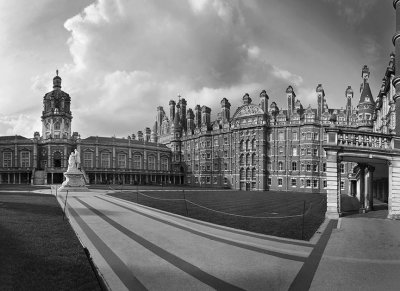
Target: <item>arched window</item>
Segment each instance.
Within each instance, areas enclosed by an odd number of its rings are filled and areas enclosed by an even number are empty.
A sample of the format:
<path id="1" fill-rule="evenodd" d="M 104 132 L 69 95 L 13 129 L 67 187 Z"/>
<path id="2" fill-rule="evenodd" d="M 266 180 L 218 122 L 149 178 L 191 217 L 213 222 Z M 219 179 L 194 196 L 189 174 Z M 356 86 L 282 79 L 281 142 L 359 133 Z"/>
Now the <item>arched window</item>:
<path id="1" fill-rule="evenodd" d="M 249 148 L 250 144 L 250 142 L 248 139 L 246 142 L 246 151 L 250 150 L 250 146 Z"/>
<path id="2" fill-rule="evenodd" d="M 240 180 L 244 180 L 245 179 L 244 170 L 242 167 L 240 170 Z"/>
<path id="3" fill-rule="evenodd" d="M 256 170 L 254 167 L 252 170 L 252 180 L 255 180 L 256 178 Z"/>
<path id="4" fill-rule="evenodd" d="M 250 163 L 250 154 L 247 154 L 246 157 L 246 165 L 249 165 Z"/>
<path id="5" fill-rule="evenodd" d="M 244 142 L 242 139 L 240 142 L 240 151 L 243 151 L 244 149 Z"/>
<path id="6" fill-rule="evenodd" d="M 239 163 L 241 166 L 244 165 L 244 157 L 242 153 L 240 156 Z"/>
<path id="7" fill-rule="evenodd" d="M 249 180 L 251 179 L 251 171 L 248 167 L 246 170 L 246 179 Z"/>
<path id="8" fill-rule="evenodd" d="M 256 149 L 256 141 L 254 138 L 251 143 L 252 149 L 254 152 Z"/>
<path id="9" fill-rule="evenodd" d="M 253 154 L 252 157 L 252 165 L 256 165 L 256 154 Z"/>
<path id="10" fill-rule="evenodd" d="M 283 162 L 279 161 L 281 162 L 278 162 L 278 170 L 283 170 Z"/>

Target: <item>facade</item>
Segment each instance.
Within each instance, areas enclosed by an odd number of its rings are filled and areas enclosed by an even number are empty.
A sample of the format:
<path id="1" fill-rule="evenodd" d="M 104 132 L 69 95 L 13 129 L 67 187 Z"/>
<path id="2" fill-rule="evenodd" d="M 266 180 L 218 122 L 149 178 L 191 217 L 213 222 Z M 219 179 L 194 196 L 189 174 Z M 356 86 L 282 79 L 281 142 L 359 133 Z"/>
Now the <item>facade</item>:
<path id="1" fill-rule="evenodd" d="M 179 98 L 177 104 L 173 99 L 169 103 L 168 115 L 161 106 L 157 108 L 156 120 L 152 133 L 154 139 L 170 148 L 172 152 L 172 163 L 184 168 L 186 184 L 201 187 L 227 187 L 240 190 L 271 190 L 314 192 L 325 192 L 327 187 L 326 168 L 326 154 L 322 146 L 327 137 L 325 129 L 333 125 L 343 128 L 372 131 L 376 117 L 374 100 L 369 85 L 369 69 L 365 65 L 362 69 L 362 83 L 360 87 L 360 97 L 356 108 L 352 107 L 353 89 L 349 86 L 345 91 L 345 109 L 329 109 L 322 84 L 316 87 L 315 96 L 318 105 L 316 109 L 309 106 L 305 109 L 290 85 L 286 91 L 287 107 L 281 110 L 274 101 L 269 105 L 269 97 L 264 89 L 255 104 L 249 95 L 245 94 L 242 99 L 242 105 L 231 114 L 231 105 L 225 97 L 221 101 L 221 108 L 216 120 L 211 121 L 211 108 L 197 104 L 194 110 L 186 108 L 187 100 Z M 340 165 L 340 177 L 339 186 L 342 193 L 354 193 L 356 180 L 354 174 L 356 163 L 344 162 Z M 392 124 L 387 120 L 385 130 L 391 130 Z M 390 121 L 393 116 L 388 113 Z"/>
<path id="2" fill-rule="evenodd" d="M 6 136 L 0 137 L 0 183 L 17 184 L 44 184 L 63 183 L 63 173 L 68 169 L 68 160 L 70 153 L 76 149 L 80 152 L 82 169 L 85 174 L 87 182 L 93 184 L 118 183 L 141 184 L 181 184 L 183 180 L 183 173 L 174 171 L 171 167 L 171 152 L 169 148 L 162 144 L 151 142 L 150 135 L 148 129 L 145 135 L 139 130 L 138 139 L 133 135 L 126 138 L 104 137 L 92 136 L 81 140 L 79 133 L 71 131 L 72 115 L 70 108 L 71 102 L 71 97 L 61 89 L 61 79 L 58 75 L 53 78 L 53 90 L 43 96 L 42 129 L 42 135 L 35 131 L 33 139 L 20 136 Z"/>

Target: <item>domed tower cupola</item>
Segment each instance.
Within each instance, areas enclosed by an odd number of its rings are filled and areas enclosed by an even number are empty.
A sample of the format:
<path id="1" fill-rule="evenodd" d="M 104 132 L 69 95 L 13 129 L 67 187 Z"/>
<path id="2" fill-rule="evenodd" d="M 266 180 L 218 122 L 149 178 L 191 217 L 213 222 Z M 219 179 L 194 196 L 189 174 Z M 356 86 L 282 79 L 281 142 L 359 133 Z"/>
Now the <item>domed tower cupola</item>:
<path id="1" fill-rule="evenodd" d="M 42 137 L 45 139 L 54 139 L 71 138 L 71 125 L 72 115 L 70 109 L 71 100 L 70 95 L 61 90 L 61 78 L 58 74 L 58 69 L 56 75 L 53 79 L 53 91 L 46 93 L 43 99 L 42 126 Z"/>
<path id="2" fill-rule="evenodd" d="M 370 72 L 368 66 L 364 65 L 362 72 L 362 76 L 363 82 L 360 87 L 360 91 L 361 93 L 359 103 L 357 107 L 358 111 L 358 129 L 366 131 L 372 131 L 373 125 L 373 119 L 375 104 L 371 91 L 368 80 L 369 80 Z"/>
<path id="3" fill-rule="evenodd" d="M 56 70 L 56 75 L 53 79 L 53 89 L 56 90 L 58 89 L 59 91 L 61 88 L 61 82 L 62 80 L 60 76 L 58 76 L 58 70 Z"/>

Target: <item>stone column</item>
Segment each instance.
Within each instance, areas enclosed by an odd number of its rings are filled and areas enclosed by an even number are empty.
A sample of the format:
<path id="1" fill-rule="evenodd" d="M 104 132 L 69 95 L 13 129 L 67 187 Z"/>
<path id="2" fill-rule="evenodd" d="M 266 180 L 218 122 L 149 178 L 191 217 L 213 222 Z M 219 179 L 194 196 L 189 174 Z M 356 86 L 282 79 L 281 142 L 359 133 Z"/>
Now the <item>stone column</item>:
<path id="1" fill-rule="evenodd" d="M 368 209 L 369 211 L 373 211 L 373 201 L 374 197 L 373 193 L 374 187 L 373 179 L 373 175 L 375 168 L 371 166 L 368 166 L 369 180 L 368 195 L 367 193 L 368 201 Z"/>
<path id="2" fill-rule="evenodd" d="M 397 160 L 392 160 L 389 164 L 389 175 L 388 180 L 389 178 L 388 201 L 388 218 L 393 219 L 400 219 L 400 159 L 395 159 Z"/>
<path id="3" fill-rule="evenodd" d="M 364 164 L 359 164 L 360 170 L 360 208 L 359 212 L 361 213 L 365 213 L 366 206 L 365 199 L 365 171 L 366 165 Z"/>
<path id="4" fill-rule="evenodd" d="M 338 154 L 337 150 L 332 150 L 328 149 L 330 150 L 326 150 L 327 158 L 326 168 L 327 186 L 327 206 L 326 217 L 330 219 L 338 219 L 340 211 L 340 185 L 338 185 L 338 178 L 340 174 L 338 172 Z"/>

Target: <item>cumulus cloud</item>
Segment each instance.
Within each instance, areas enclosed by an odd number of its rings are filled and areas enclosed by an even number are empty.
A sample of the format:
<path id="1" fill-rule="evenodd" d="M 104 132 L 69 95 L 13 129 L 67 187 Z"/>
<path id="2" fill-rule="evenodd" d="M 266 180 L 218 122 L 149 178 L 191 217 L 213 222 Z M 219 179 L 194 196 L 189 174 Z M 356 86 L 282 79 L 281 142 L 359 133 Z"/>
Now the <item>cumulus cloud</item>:
<path id="1" fill-rule="evenodd" d="M 82 136 L 112 134 L 123 135 L 142 130 L 144 126 L 152 127 L 157 106 L 168 106 L 169 99 L 176 99 L 178 94 L 187 99 L 188 105 L 192 107 L 199 103 L 212 107 L 214 112 L 219 111 L 219 102 L 224 97 L 229 98 L 232 104 L 239 105 L 243 94 L 247 92 L 257 96 L 261 90 L 277 84 L 283 88 L 290 83 L 297 85 L 302 84 L 302 77 L 268 63 L 262 59 L 260 47 L 248 38 L 247 27 L 238 1 L 209 0 L 185 2 L 174 0 L 160 2 L 139 0 L 133 1 L 111 1 L 99 0 L 87 7 L 79 14 L 67 20 L 63 26 L 71 33 L 68 43 L 74 63 L 63 67 L 62 77 L 69 80 L 70 86 L 65 90 L 71 93 L 75 118 L 73 126 L 81 129 Z"/>
<path id="2" fill-rule="evenodd" d="M 378 3 L 378 0 L 323 0 L 326 2 L 332 3 L 337 6 L 337 11 L 338 15 L 342 17 L 346 20 L 348 24 L 352 25 L 359 24 L 366 17 L 373 7 L 374 5 Z"/>

